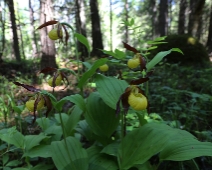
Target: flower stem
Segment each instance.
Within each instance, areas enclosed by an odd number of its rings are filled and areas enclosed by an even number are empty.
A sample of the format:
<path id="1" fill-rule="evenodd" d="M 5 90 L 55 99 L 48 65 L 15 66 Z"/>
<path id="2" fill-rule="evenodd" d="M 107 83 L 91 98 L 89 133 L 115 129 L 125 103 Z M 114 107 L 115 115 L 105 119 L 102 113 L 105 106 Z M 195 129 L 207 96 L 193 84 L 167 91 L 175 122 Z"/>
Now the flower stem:
<path id="1" fill-rule="evenodd" d="M 62 24 L 65 25 L 71 29 L 73 34 L 73 38 L 75 47 L 75 51 L 77 60 L 77 69 L 78 67 L 77 75 L 76 75 L 78 82 L 80 78 L 80 72 L 79 68 L 80 64 L 79 54 L 77 46 L 77 41 L 75 37 L 75 31 L 73 27 L 67 23 L 64 22 L 60 24 Z M 83 88 L 80 88 L 80 93 L 83 97 Z"/>

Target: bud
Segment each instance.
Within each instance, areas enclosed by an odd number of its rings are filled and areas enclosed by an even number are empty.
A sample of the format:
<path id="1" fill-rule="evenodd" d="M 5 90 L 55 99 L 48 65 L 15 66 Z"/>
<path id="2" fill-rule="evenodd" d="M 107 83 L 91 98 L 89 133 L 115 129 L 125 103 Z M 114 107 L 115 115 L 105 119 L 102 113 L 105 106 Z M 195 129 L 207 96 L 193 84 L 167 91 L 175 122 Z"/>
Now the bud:
<path id="1" fill-rule="evenodd" d="M 109 67 L 107 64 L 105 64 L 99 67 L 100 71 L 104 72 L 108 71 Z"/>
<path id="2" fill-rule="evenodd" d="M 34 111 L 35 100 L 30 100 L 28 101 L 27 101 L 25 105 L 28 110 L 32 112 Z M 39 110 L 43 108 L 44 107 L 44 103 L 45 103 L 43 98 L 38 102 L 36 110 Z"/>
<path id="3" fill-rule="evenodd" d="M 61 84 L 62 78 L 61 74 L 58 74 L 58 75 L 55 80 L 55 86 L 59 86 Z M 48 84 L 52 87 L 53 87 L 53 77 L 48 80 Z"/>

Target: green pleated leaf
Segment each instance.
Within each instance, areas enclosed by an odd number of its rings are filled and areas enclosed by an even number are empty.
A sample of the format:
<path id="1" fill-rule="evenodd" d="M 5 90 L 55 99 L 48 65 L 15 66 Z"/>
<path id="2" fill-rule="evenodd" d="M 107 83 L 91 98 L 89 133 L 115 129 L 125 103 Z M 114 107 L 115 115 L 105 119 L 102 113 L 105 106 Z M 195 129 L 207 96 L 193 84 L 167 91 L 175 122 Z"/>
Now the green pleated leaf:
<path id="1" fill-rule="evenodd" d="M 54 165 L 50 165 L 43 163 L 41 163 L 29 169 L 32 170 L 50 170 L 54 168 Z"/>
<path id="2" fill-rule="evenodd" d="M 164 148 L 160 154 L 160 160 L 163 160 L 182 161 L 193 159 L 193 158 L 203 156 L 212 156 L 212 143 L 208 142 L 201 142 L 197 140 L 185 139 L 187 140 L 175 141 L 171 142 Z"/>
<path id="3" fill-rule="evenodd" d="M 154 155 L 160 152 L 164 149 L 167 144 L 173 140 L 192 139 L 193 141 L 194 137 L 194 136 L 187 132 L 179 129 L 175 129 L 170 127 L 170 126 L 160 123 L 148 123 L 144 125 L 137 129 L 132 131 L 126 135 L 119 146 L 118 153 L 118 157 L 120 169 L 128 169 L 134 165 L 138 164 L 142 164 L 145 162 Z"/>
<path id="4" fill-rule="evenodd" d="M 179 49 L 177 48 L 173 48 L 167 51 L 164 51 L 160 52 L 149 62 L 148 62 L 146 66 L 147 70 L 148 71 L 149 71 L 157 64 L 166 56 L 172 52 L 174 52 L 172 51 L 178 52 L 182 54 L 184 53 Z"/>
<path id="5" fill-rule="evenodd" d="M 16 130 L 16 127 L 11 127 L 13 128 L 5 129 L 0 130 L 0 139 L 8 143 L 9 144 L 11 144 L 17 147 L 18 148 L 24 148 L 24 137 L 20 132 Z"/>
<path id="6" fill-rule="evenodd" d="M 54 115 L 55 118 L 60 125 L 61 123 L 61 118 L 63 122 L 65 124 L 66 124 L 69 118 L 69 115 L 65 113 L 58 113 Z M 60 118 L 60 116 L 61 116 L 61 117 Z"/>
<path id="7" fill-rule="evenodd" d="M 56 166 L 58 170 L 74 169 L 79 170 L 87 170 L 88 168 L 88 158 L 86 150 L 82 148 L 81 143 L 75 138 L 70 136 L 66 138 L 68 148 L 66 148 L 65 142 L 64 140 L 60 141 L 52 142 L 51 146 L 52 150 L 52 157 L 53 161 Z"/>
<path id="8" fill-rule="evenodd" d="M 18 160 L 13 160 L 9 162 L 5 165 L 9 167 L 14 167 L 19 165 L 23 163 L 22 162 Z"/>
<path id="9" fill-rule="evenodd" d="M 89 160 L 89 170 L 116 170 L 118 169 L 118 165 L 116 161 L 117 160 L 112 157 L 108 155 L 101 153 L 100 154 L 101 150 L 101 147 L 95 146 L 93 146 L 87 149 Z"/>
<path id="10" fill-rule="evenodd" d="M 101 98 L 98 92 L 94 92 L 88 97 L 86 107 L 87 107 L 85 115 L 85 118 L 88 124 L 94 133 L 100 137 L 105 137 L 109 139 L 110 139 L 110 137 L 117 127 L 119 122 L 119 117 L 115 115 L 115 110 L 110 107 L 104 103 L 104 102 Z"/>
<path id="11" fill-rule="evenodd" d="M 80 94 L 77 94 L 73 95 L 67 96 L 63 98 L 59 101 L 56 103 L 55 108 L 60 111 L 61 111 L 65 102 L 68 101 L 74 103 L 76 105 L 83 111 L 85 110 L 85 106 L 84 99 Z"/>
<path id="12" fill-rule="evenodd" d="M 49 118 L 43 117 L 41 118 L 37 118 L 36 121 L 38 124 L 44 131 L 50 127 L 50 122 Z"/>
<path id="13" fill-rule="evenodd" d="M 25 147 L 26 150 L 29 150 L 34 147 L 38 145 L 39 145 L 39 143 L 44 139 L 48 137 L 42 134 L 38 134 L 40 135 L 28 135 L 24 137 Z"/>
<path id="14" fill-rule="evenodd" d="M 118 142 L 113 142 L 115 143 L 112 143 L 108 145 L 102 149 L 101 153 L 103 153 L 113 156 L 117 156 L 119 144 Z"/>
<path id="15" fill-rule="evenodd" d="M 52 156 L 52 152 L 51 149 L 52 149 L 50 145 L 40 145 L 33 147 L 33 148 L 26 152 L 24 154 L 22 157 L 27 157 L 25 156 L 33 158 L 38 157 L 47 158 Z"/>
<path id="16" fill-rule="evenodd" d="M 116 109 L 116 105 L 120 97 L 124 92 L 128 85 L 128 83 L 126 81 L 117 79 L 118 78 L 108 77 L 104 76 L 100 74 L 99 74 L 95 76 L 95 83 L 96 81 L 97 90 L 100 94 L 100 95 L 105 103 L 109 106 L 114 109 Z"/>
<path id="17" fill-rule="evenodd" d="M 73 110 L 70 115 L 65 125 L 66 133 L 68 136 L 73 134 L 74 133 L 74 129 L 80 120 L 82 114 L 82 110 L 76 105 L 75 105 Z"/>
<path id="18" fill-rule="evenodd" d="M 88 79 L 92 76 L 93 76 L 96 71 L 101 65 L 105 64 L 108 60 L 107 58 L 103 58 L 99 59 L 93 64 L 91 68 L 84 73 L 80 79 L 78 85 L 79 88 L 82 88 L 85 84 Z"/>
<path id="19" fill-rule="evenodd" d="M 25 107 L 25 105 L 18 105 L 20 106 L 15 106 L 13 107 L 14 111 L 18 113 L 20 115 L 24 109 Z"/>
<path id="20" fill-rule="evenodd" d="M 74 129 L 81 134 L 83 136 L 89 141 L 94 141 L 94 134 L 87 122 L 86 120 L 81 120 L 80 122 L 79 120 L 78 126 Z"/>

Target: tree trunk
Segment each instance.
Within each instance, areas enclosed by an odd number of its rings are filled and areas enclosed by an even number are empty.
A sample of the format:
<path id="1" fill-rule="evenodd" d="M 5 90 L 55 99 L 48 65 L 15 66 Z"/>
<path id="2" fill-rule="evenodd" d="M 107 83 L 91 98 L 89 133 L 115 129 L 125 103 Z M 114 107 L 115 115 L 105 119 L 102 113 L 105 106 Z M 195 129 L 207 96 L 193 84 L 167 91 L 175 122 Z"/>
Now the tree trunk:
<path id="1" fill-rule="evenodd" d="M 31 41 L 32 43 L 32 48 L 33 56 L 35 56 L 37 54 L 38 50 L 37 45 L 37 41 L 35 32 L 34 19 L 34 11 L 32 5 L 31 0 L 29 0 L 29 5 L 30 19 L 30 31 L 32 39 Z"/>
<path id="2" fill-rule="evenodd" d="M 124 8 L 125 14 L 125 22 L 129 23 L 128 22 L 129 15 L 128 12 L 128 6 L 129 8 L 128 0 L 125 0 Z M 125 23 L 125 42 L 128 43 L 129 39 L 129 30 L 127 25 Z"/>
<path id="3" fill-rule="evenodd" d="M 48 26 L 41 29 L 40 30 L 41 46 L 41 50 L 42 54 L 40 64 L 42 69 L 46 67 L 57 67 L 55 55 L 56 53 L 55 46 L 55 42 L 48 37 L 48 32 L 52 30 L 53 28 L 52 26 Z M 45 1 L 41 1 L 40 4 L 40 24 L 42 24 L 48 21 L 53 19 L 53 15 L 52 2 L 51 0 L 47 0 Z"/>
<path id="4" fill-rule="evenodd" d="M 85 36 L 86 38 L 86 20 L 84 8 L 85 8 L 84 0 L 76 0 L 76 14 L 75 18 L 76 20 L 76 24 L 77 32 Z M 84 61 L 84 58 L 88 56 L 88 52 L 87 49 L 82 43 L 78 42 L 77 44 L 78 50 L 81 54 L 81 61 Z"/>
<path id="5" fill-rule="evenodd" d="M 188 30 L 188 34 L 189 34 L 193 36 L 197 36 L 197 32 L 199 23 L 202 13 L 205 3 L 205 0 L 190 0 L 190 13 L 189 17 Z"/>
<path id="6" fill-rule="evenodd" d="M 151 26 L 152 32 L 151 30 L 152 34 L 152 39 L 153 39 L 157 38 L 155 36 L 156 30 L 157 20 L 156 15 L 157 17 L 157 13 L 156 0 L 150 0 L 149 3 L 149 13 L 151 16 Z"/>
<path id="7" fill-rule="evenodd" d="M 1 50 L 0 55 L 0 64 L 3 63 L 3 58 L 2 60 L 3 53 L 5 46 L 5 19 L 3 17 L 3 12 L 4 6 L 0 6 L 0 15 L 1 29 L 1 41 L 0 52 Z M 1 3 L 0 5 L 2 5 Z"/>
<path id="8" fill-rule="evenodd" d="M 19 48 L 19 44 L 17 30 L 16 20 L 14 8 L 14 4 L 13 0 L 8 0 L 6 1 L 9 8 L 10 14 L 11 23 L 12 27 L 13 37 L 13 47 L 15 55 L 17 61 L 21 61 L 20 51 Z"/>
<path id="9" fill-rule="evenodd" d="M 24 48 L 24 44 L 23 37 L 21 27 L 20 16 L 18 12 L 16 16 L 17 16 L 18 25 L 17 29 L 18 28 L 20 40 L 19 42 L 20 46 L 20 52 L 22 55 L 22 57 L 25 61 L 26 57 Z M 17 5 L 15 10 L 18 11 L 19 5 L 18 7 Z"/>
<path id="10" fill-rule="evenodd" d="M 207 45 L 206 45 L 208 49 L 208 52 L 211 53 L 212 53 L 212 4 L 211 6 L 210 17 L 209 30 L 207 42 Z"/>
<path id="11" fill-rule="evenodd" d="M 113 23 L 113 15 L 112 4 L 112 0 L 110 0 L 110 50 L 113 51 L 113 33 L 112 29 Z"/>
<path id="12" fill-rule="evenodd" d="M 100 18 L 98 8 L 98 4 L 97 0 L 90 0 L 90 8 L 91 16 L 92 32 L 92 49 L 93 47 L 91 54 L 93 56 L 101 57 L 103 53 L 98 49 L 103 49 L 102 33 L 101 32 Z"/>
<path id="13" fill-rule="evenodd" d="M 185 14 L 187 6 L 187 0 L 181 0 L 180 3 L 180 9 L 178 21 L 178 34 L 185 34 L 185 27 L 186 15 Z"/>
<path id="14" fill-rule="evenodd" d="M 158 21 L 159 19 L 158 28 L 158 32 L 159 36 L 163 36 L 167 35 L 168 21 L 167 22 L 168 18 L 168 0 L 160 0 L 159 9 L 159 16 Z"/>

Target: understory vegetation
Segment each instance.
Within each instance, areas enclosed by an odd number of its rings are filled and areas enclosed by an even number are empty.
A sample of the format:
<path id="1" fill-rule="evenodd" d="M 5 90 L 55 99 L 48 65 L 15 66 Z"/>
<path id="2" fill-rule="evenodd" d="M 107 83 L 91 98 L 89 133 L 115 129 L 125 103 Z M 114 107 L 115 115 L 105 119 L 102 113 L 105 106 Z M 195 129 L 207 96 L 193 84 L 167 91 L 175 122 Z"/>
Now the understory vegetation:
<path id="1" fill-rule="evenodd" d="M 191 62 L 191 64 L 167 60 L 172 53 L 179 57 L 184 57 L 184 50 L 174 46 L 154 53 L 153 50 L 166 42 L 166 37 L 160 37 L 151 41 L 148 48 L 141 50 L 135 48 L 129 43 L 123 43 L 124 51 L 117 49 L 113 51 L 101 50 L 105 53 L 103 58 L 88 58 L 84 61 L 80 61 L 79 56 L 75 55 L 70 62 L 64 63 L 62 57 L 58 63 L 59 68 L 47 67 L 40 70 L 37 60 L 23 61 L 19 64 L 9 61 L 4 63 L 1 69 L 2 75 L 0 81 L 0 120 L 0 168 L 6 170 L 12 169 L 17 170 L 52 170 L 56 169 L 61 170 L 164 170 L 172 169 L 204 170 L 212 168 L 212 133 L 211 128 L 212 120 L 211 116 L 212 112 L 212 68 L 209 60 L 199 65 L 199 60 Z M 83 44 L 90 54 L 90 45 L 85 37 L 72 31 L 74 40 Z M 68 24 L 60 23 L 44 23 L 39 29 L 55 24 L 61 24 L 70 28 Z M 56 34 L 63 28 L 58 26 L 59 30 L 54 31 L 54 40 L 62 38 Z M 76 50 L 76 54 L 80 53 Z"/>

